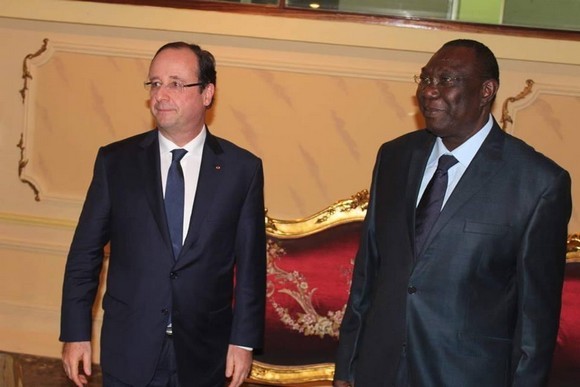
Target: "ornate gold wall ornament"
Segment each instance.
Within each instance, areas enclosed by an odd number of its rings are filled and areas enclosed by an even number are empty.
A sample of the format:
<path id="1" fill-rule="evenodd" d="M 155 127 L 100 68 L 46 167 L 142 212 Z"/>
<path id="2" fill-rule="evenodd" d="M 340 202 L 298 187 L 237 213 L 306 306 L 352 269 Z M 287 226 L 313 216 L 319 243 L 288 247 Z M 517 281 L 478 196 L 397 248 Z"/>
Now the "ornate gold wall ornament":
<path id="1" fill-rule="evenodd" d="M 28 66 L 28 61 L 39 56 L 46 51 L 49 39 L 45 38 L 41 47 L 34 53 L 29 54 L 25 56 L 22 67 L 23 71 L 22 77 L 24 83 L 23 88 L 19 92 L 22 99 L 22 103 L 25 103 L 26 94 L 28 90 L 28 81 L 33 78 Z M 17 146 L 20 150 L 20 159 L 18 163 L 18 176 L 21 182 L 25 183 L 33 190 L 35 197 L 35 201 L 40 201 L 39 190 L 32 182 L 22 177 L 22 174 L 24 169 L 28 163 L 28 159 L 25 158 L 24 134 L 21 133 L 20 141 L 18 142 Z"/>
<path id="2" fill-rule="evenodd" d="M 23 61 L 23 72 L 22 77 L 24 81 L 23 88 L 19 91 L 21 95 L 22 100 L 23 104 L 25 101 L 26 93 L 28 89 L 28 80 L 33 78 L 28 68 L 28 61 L 34 58 L 39 56 L 47 50 L 48 40 L 47 38 L 43 39 L 43 44 L 40 49 L 39 49 L 34 53 L 26 55 Z"/>
<path id="3" fill-rule="evenodd" d="M 526 87 L 518 94 L 514 97 L 510 97 L 505 100 L 502 106 L 502 111 L 501 126 L 504 131 L 506 130 L 508 123 L 513 125 L 513 120 L 509 113 L 508 104 L 512 103 L 522 99 L 531 94 L 533 86 L 535 82 L 531 79 L 527 79 L 526 82 Z"/>
<path id="4" fill-rule="evenodd" d="M 22 173 L 24 169 L 28 163 L 28 159 L 25 158 L 24 154 L 25 150 L 24 141 L 23 142 L 24 136 L 22 132 L 21 134 L 20 140 L 17 146 L 20 150 L 20 159 L 18 165 L 18 176 L 21 182 L 26 184 L 33 190 L 35 197 L 35 201 L 40 201 L 39 191 L 35 185 L 30 181 L 22 177 Z"/>

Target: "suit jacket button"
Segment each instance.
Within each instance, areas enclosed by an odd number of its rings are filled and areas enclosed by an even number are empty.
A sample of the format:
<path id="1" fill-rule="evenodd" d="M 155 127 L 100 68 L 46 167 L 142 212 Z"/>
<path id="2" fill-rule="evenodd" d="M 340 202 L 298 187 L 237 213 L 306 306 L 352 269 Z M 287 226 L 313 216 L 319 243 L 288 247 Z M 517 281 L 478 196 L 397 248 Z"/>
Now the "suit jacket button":
<path id="1" fill-rule="evenodd" d="M 161 313 L 165 315 L 167 315 L 169 313 L 167 308 L 165 308 L 161 310 Z"/>
<path id="2" fill-rule="evenodd" d="M 176 272 L 171 272 L 170 275 L 170 279 L 176 279 L 178 276 Z"/>
<path id="3" fill-rule="evenodd" d="M 413 294 L 416 293 L 417 289 L 415 288 L 417 287 L 411 286 L 408 287 L 408 292 L 409 294 Z"/>

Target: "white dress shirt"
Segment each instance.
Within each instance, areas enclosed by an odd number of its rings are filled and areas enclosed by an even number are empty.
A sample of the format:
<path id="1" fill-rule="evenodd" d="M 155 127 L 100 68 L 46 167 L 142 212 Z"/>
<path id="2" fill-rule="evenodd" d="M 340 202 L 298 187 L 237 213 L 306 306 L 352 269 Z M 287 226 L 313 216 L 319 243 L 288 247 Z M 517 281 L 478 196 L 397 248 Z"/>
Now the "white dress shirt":
<path id="1" fill-rule="evenodd" d="M 168 171 L 172 161 L 172 155 L 171 151 L 178 148 L 186 149 L 187 153 L 180 161 L 184 175 L 184 208 L 183 241 L 185 240 L 188 230 L 194 202 L 200 170 L 204 143 L 207 135 L 206 127 L 204 126 L 200 133 L 192 140 L 181 148 L 159 133 L 160 160 L 162 188 L 165 196 L 165 191 Z"/>
<path id="2" fill-rule="evenodd" d="M 452 151 L 447 150 L 441 138 L 437 137 L 436 141 L 427 163 L 416 204 L 418 206 L 421 198 L 429 182 L 434 174 L 438 164 L 438 160 L 441 155 L 450 154 L 454 156 L 459 162 L 448 170 L 448 184 L 442 206 L 443 208 L 462 176 L 480 148 L 485 139 L 491 130 L 493 123 L 493 119 L 490 113 L 488 121 L 482 128 L 466 141 L 458 147 Z"/>

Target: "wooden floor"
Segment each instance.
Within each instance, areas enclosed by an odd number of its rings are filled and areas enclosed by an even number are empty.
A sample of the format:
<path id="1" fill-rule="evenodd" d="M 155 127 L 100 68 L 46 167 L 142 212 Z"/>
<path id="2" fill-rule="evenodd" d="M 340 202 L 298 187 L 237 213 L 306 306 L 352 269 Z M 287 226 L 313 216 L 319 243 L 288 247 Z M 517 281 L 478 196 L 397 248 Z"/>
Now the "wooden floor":
<path id="1" fill-rule="evenodd" d="M 69 381 L 64 372 L 60 359 L 42 357 L 24 354 L 9 353 L 0 351 L 0 387 L 70 387 L 74 385 Z M 93 374 L 89 381 L 88 387 L 102 387 L 102 377 L 100 369 L 97 364 L 92 367 Z M 243 387 L 265 387 L 252 384 L 244 384 Z"/>
<path id="2" fill-rule="evenodd" d="M 4 352 L 0 352 L 0 387 L 71 387 L 72 383 L 69 381 L 64 373 L 60 359 L 42 357 L 24 354 L 19 354 Z M 580 387 L 580 370 L 574 370 L 559 377 L 552 376 L 548 387 Z M 102 375 L 98 366 L 93 366 L 93 374 L 87 387 L 102 387 Z M 253 384 L 244 384 L 244 387 L 261 387 Z"/>
<path id="3" fill-rule="evenodd" d="M 0 352 L 0 387 L 68 387 L 72 386 L 65 374 L 60 359 L 55 359 L 29 355 Z M 93 375 L 90 379 L 89 387 L 98 387 L 102 386 L 102 379 L 99 367 L 96 366 L 92 368 Z"/>

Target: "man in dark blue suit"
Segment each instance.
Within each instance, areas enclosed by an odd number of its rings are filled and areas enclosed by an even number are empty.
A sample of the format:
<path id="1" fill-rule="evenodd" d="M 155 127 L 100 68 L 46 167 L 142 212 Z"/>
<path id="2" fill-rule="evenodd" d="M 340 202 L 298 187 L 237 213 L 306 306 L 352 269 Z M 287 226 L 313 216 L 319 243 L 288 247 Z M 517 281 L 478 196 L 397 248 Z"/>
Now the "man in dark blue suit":
<path id="1" fill-rule="evenodd" d="M 455 40 L 447 43 L 436 52 L 417 77 L 417 98 L 427 129 L 407 134 L 384 144 L 380 149 L 374 170 L 370 201 L 354 271 L 350 296 L 341 329 L 334 385 L 338 387 L 492 387 L 513 386 L 538 387 L 546 385 L 558 328 L 566 249 L 567 225 L 571 212 L 570 176 L 567 172 L 523 142 L 503 132 L 489 112 L 499 86 L 499 70 L 495 56 L 484 44 L 470 40 Z M 437 202 L 436 211 L 424 211 L 429 205 Z"/>
<path id="2" fill-rule="evenodd" d="M 261 160 L 249 152 L 211 134 L 205 124 L 205 113 L 213 102 L 216 80 L 215 62 L 212 54 L 195 45 L 176 41 L 161 47 L 152 60 L 146 85 L 150 91 L 150 108 L 157 124 L 156 129 L 103 147 L 98 151 L 93 177 L 68 256 L 64 281 L 60 340 L 64 342 L 63 359 L 65 372 L 78 387 L 85 384 L 91 372 L 91 312 L 99 282 L 104 246 L 110 242 L 110 255 L 103 306 L 104 315 L 101 339 L 101 364 L 105 386 L 140 386 L 223 387 L 228 378 L 231 386 L 239 386 L 251 370 L 252 350 L 262 345 L 264 318 L 266 252 L 264 217 L 263 172 Z"/>

